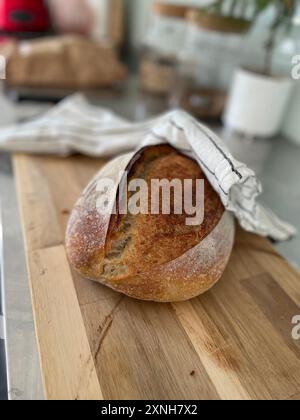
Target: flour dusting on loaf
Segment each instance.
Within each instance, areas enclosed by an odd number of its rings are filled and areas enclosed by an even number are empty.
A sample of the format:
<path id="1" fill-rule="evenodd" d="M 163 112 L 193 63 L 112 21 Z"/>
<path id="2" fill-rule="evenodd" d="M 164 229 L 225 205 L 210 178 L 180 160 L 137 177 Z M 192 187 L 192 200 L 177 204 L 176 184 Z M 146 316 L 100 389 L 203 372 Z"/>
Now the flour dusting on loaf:
<path id="1" fill-rule="evenodd" d="M 234 239 L 234 223 L 233 216 L 225 210 L 218 195 L 213 189 L 198 164 L 167 145 L 146 147 L 135 154 L 126 155 L 115 160 L 102 169 L 85 190 L 71 214 L 66 236 L 66 245 L 70 263 L 82 276 L 106 285 L 129 296 L 139 299 L 166 302 L 187 300 L 205 292 L 217 282 L 223 273 L 230 256 Z M 192 179 L 194 183 L 198 179 L 203 179 L 205 187 L 204 220 L 200 226 L 187 226 L 186 221 L 187 213 L 177 214 L 173 211 L 169 214 L 120 214 L 117 204 L 122 192 L 120 174 L 121 169 L 127 170 L 129 181 L 133 179 L 144 179 L 150 187 L 152 179 Z M 116 183 L 116 187 L 110 194 L 110 206 L 116 205 L 117 210 L 116 214 L 106 215 L 98 213 L 96 204 L 99 193 L 97 186 L 98 180 L 111 175 Z"/>

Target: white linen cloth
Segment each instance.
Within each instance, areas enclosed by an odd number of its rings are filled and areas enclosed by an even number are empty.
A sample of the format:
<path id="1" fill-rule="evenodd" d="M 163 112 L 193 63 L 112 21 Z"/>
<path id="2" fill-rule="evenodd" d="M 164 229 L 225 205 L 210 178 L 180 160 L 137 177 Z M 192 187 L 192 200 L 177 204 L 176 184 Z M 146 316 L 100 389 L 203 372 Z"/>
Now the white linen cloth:
<path id="1" fill-rule="evenodd" d="M 66 99 L 39 118 L 29 122 L 0 129 L 0 151 L 38 153 L 67 155 L 76 152 L 91 156 L 107 157 L 126 152 L 148 145 L 162 143 L 168 143 L 196 160 L 214 188 L 219 194 L 226 209 L 234 213 L 240 224 L 245 230 L 280 241 L 289 239 L 296 233 L 295 229 L 289 224 L 278 219 L 271 210 L 265 208 L 258 203 L 257 198 L 262 192 L 262 187 L 254 172 L 244 164 L 234 159 L 221 139 L 208 128 L 183 111 L 179 110 L 172 111 L 150 120 L 140 123 L 132 123 L 116 115 L 109 110 L 90 105 L 83 95 L 75 95 Z"/>

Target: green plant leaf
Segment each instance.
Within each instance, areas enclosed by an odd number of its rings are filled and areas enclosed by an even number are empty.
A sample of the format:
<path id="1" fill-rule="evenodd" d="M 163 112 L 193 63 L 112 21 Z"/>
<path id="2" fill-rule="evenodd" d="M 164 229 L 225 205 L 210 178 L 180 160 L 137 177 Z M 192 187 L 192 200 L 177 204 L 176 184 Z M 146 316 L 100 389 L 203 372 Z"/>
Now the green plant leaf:
<path id="1" fill-rule="evenodd" d="M 256 10 L 259 12 L 261 12 L 265 10 L 267 8 L 272 4 L 276 3 L 276 0 L 254 0 L 256 6 Z"/>

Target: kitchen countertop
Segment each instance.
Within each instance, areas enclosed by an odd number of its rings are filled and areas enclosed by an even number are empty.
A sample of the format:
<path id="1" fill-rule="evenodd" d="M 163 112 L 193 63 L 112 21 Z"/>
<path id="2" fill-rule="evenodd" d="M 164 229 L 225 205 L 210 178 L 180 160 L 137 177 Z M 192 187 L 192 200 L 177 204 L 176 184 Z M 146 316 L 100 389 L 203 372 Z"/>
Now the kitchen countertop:
<path id="1" fill-rule="evenodd" d="M 38 356 L 29 288 L 21 226 L 18 210 L 13 174 L 9 155 L 0 155 L 0 187 L 1 207 L 3 226 L 3 242 L 5 298 L 6 318 L 6 342 L 8 358 L 8 382 L 9 398 L 13 400 L 42 399 L 43 395 Z"/>
<path id="2" fill-rule="evenodd" d="M 43 399 L 43 393 L 38 354 L 35 335 L 24 249 L 13 174 L 10 157 L 6 154 L 0 154 L 0 191 L 3 225 L 3 242 L 6 321 L 7 329 L 7 342 L 9 389 L 9 399 Z M 260 161 L 260 175 L 264 188 L 263 202 L 274 210 L 279 216 L 292 223 L 300 230 L 300 190 L 299 186 L 300 172 L 300 148 L 289 143 L 283 139 L 279 139 L 265 142 L 236 138 L 227 134 L 228 143 L 238 158 L 246 160 L 251 156 L 248 164 L 253 165 L 253 157 Z M 154 99 L 149 101 L 130 84 L 123 94 L 115 94 L 91 100 L 106 107 L 110 107 L 125 117 L 133 119 L 141 119 L 149 114 L 145 106 L 152 108 L 150 112 L 163 110 L 164 104 Z M 300 270 L 300 237 L 298 236 L 291 241 L 275 245 L 278 251 L 292 264 Z M 18 120 L 40 111 L 38 106 L 23 106 L 14 108 Z"/>

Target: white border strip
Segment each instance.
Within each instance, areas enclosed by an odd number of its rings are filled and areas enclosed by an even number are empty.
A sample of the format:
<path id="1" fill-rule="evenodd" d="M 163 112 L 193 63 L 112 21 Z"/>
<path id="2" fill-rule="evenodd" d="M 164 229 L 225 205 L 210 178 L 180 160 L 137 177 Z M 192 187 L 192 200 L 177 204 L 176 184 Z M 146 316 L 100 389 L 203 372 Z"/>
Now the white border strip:
<path id="1" fill-rule="evenodd" d="M 10 390 L 9 383 L 9 377 L 8 370 L 9 372 L 8 361 L 7 339 L 6 328 L 6 315 L 5 294 L 4 271 L 4 255 L 3 234 L 2 211 L 2 204 L 0 199 L 0 279 L 1 295 L 1 299 L 3 315 L 4 316 L 0 316 L 0 337 L 4 339 L 5 354 L 7 385 L 7 389 Z"/>
<path id="2" fill-rule="evenodd" d="M 5 326 L 4 328 L 5 321 L 3 316 L 1 314 L 0 316 L 0 340 L 5 340 Z"/>

